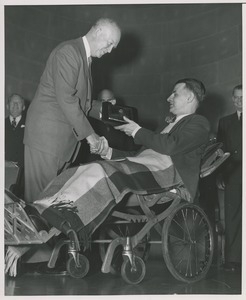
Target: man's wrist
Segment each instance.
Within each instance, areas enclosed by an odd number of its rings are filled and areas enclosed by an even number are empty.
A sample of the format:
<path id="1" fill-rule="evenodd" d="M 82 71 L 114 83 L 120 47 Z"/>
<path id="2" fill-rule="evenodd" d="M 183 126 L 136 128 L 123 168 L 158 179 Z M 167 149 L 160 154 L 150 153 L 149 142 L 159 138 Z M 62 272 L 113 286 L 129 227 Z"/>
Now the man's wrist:
<path id="1" fill-rule="evenodd" d="M 112 148 L 110 147 L 109 146 L 108 151 L 106 155 L 101 155 L 101 158 L 105 159 L 110 160 L 112 156 Z"/>
<path id="2" fill-rule="evenodd" d="M 141 130 L 141 126 L 137 125 L 137 126 L 133 131 L 131 135 L 133 137 L 133 139 L 140 128 Z"/>

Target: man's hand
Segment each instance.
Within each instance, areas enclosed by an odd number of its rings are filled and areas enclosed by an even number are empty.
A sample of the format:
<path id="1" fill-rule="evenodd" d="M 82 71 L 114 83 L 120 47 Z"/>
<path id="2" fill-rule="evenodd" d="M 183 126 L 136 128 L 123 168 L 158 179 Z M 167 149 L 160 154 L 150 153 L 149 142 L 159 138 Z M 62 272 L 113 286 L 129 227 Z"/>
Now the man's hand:
<path id="1" fill-rule="evenodd" d="M 91 153 L 97 154 L 102 156 L 106 156 L 108 152 L 109 148 L 109 145 L 107 139 L 103 136 L 98 139 L 100 139 L 100 143 L 98 148 L 96 149 L 92 147 L 90 149 Z"/>
<path id="2" fill-rule="evenodd" d="M 86 138 L 88 143 L 89 144 L 91 153 L 92 153 L 92 148 L 94 152 L 95 150 L 99 149 L 101 141 L 100 142 L 100 138 L 96 133 L 92 133 L 91 135 Z"/>
<path id="3" fill-rule="evenodd" d="M 102 100 L 102 102 L 109 102 L 113 105 L 117 104 L 116 103 L 116 99 L 109 99 L 105 100 Z"/>
<path id="4" fill-rule="evenodd" d="M 220 174 L 219 174 L 216 179 L 216 184 L 218 189 L 224 190 L 225 188 L 225 183 L 223 179 L 223 176 Z"/>
<path id="5" fill-rule="evenodd" d="M 132 136 L 132 133 L 138 128 L 140 128 L 140 126 L 135 122 L 131 120 L 124 116 L 123 119 L 128 123 L 123 125 L 113 127 L 118 130 L 122 131 L 129 136 Z"/>
<path id="6" fill-rule="evenodd" d="M 105 100 L 102 100 L 101 107 L 99 113 L 100 120 L 102 117 L 102 103 L 105 102 L 109 102 L 113 105 L 117 104 L 116 103 L 116 99 L 109 99 Z"/>

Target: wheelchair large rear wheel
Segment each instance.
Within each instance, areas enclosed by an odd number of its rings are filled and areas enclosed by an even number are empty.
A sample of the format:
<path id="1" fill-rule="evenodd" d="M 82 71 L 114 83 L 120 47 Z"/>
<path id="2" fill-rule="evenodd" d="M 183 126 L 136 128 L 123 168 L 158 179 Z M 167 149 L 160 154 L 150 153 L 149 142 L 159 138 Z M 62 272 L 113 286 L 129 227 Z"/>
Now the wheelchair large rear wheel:
<path id="1" fill-rule="evenodd" d="M 165 262 L 171 274 L 178 280 L 188 283 L 192 283 L 200 280 L 205 277 L 212 263 L 214 244 L 213 235 L 213 231 L 207 216 L 201 208 L 194 204 L 184 203 L 177 206 L 174 210 L 165 220 L 162 232 L 162 250 Z"/>
<path id="2" fill-rule="evenodd" d="M 101 227 L 99 232 L 99 236 L 100 240 L 111 240 L 115 239 L 119 237 L 130 237 L 138 233 L 145 224 L 146 223 L 140 223 L 128 222 L 124 221 L 122 222 L 110 222 Z M 133 250 L 134 255 L 138 256 L 145 262 L 148 258 L 150 250 L 150 234 L 149 231 Z M 121 267 L 123 262 L 123 258 L 122 254 L 123 248 L 121 244 L 115 249 L 112 261 L 110 271 L 111 274 L 121 274 Z M 103 263 L 109 243 L 100 243 L 99 246 L 100 256 Z M 141 213 L 135 209 L 130 208 L 126 208 L 125 212 L 134 215 L 138 215 Z"/>

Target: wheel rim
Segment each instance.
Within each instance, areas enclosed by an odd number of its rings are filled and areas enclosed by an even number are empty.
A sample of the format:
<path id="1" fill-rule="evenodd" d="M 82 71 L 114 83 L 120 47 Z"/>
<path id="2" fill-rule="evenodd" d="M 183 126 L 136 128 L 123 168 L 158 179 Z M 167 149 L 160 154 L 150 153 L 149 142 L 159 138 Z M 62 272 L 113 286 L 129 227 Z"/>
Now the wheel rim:
<path id="1" fill-rule="evenodd" d="M 79 254 L 79 259 L 80 267 L 77 267 L 75 261 L 73 257 L 70 257 L 67 263 L 67 270 L 70 275 L 75 278 L 82 278 L 88 273 L 89 269 L 89 262 L 87 258 L 83 255 Z"/>
<path id="2" fill-rule="evenodd" d="M 136 284 L 140 283 L 143 279 L 145 275 L 146 270 L 144 261 L 139 257 L 135 256 L 135 268 L 133 268 L 128 258 L 125 260 L 124 261 L 121 268 L 121 274 L 123 279 L 128 283 L 132 284 Z"/>
<path id="3" fill-rule="evenodd" d="M 213 250 L 213 239 L 212 228 L 208 219 L 204 212 L 198 206 L 186 204 L 174 211 L 166 220 L 163 227 L 163 253 L 165 261 L 170 272 L 176 279 L 187 282 L 194 282 L 204 278 L 212 262 Z"/>

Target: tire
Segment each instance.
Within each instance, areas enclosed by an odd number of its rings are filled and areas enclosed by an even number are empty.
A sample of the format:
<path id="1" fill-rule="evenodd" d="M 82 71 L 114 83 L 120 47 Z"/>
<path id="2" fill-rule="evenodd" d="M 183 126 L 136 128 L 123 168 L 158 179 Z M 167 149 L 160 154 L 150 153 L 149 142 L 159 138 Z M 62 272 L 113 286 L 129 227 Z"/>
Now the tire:
<path id="1" fill-rule="evenodd" d="M 89 270 L 89 261 L 84 255 L 80 254 L 78 254 L 78 259 L 81 266 L 79 267 L 76 266 L 74 258 L 72 256 L 68 259 L 67 264 L 67 270 L 70 276 L 74 278 L 82 278 L 86 276 Z"/>
<path id="2" fill-rule="evenodd" d="M 121 275 L 125 282 L 126 282 L 129 284 L 138 284 L 144 279 L 146 271 L 145 263 L 144 262 L 140 257 L 136 256 L 134 256 L 135 262 L 135 269 L 133 269 L 131 264 L 129 258 L 124 259 L 124 261 L 121 267 Z"/>
<path id="3" fill-rule="evenodd" d="M 100 228 L 99 235 L 99 240 L 109 239 L 111 240 L 120 237 L 132 236 L 139 232 L 145 223 L 115 223 L 111 223 L 106 224 Z M 149 255 L 150 249 L 150 242 L 149 244 L 150 236 L 149 231 L 146 235 L 133 250 L 133 254 L 143 259 L 143 261 L 147 261 Z M 120 274 L 123 261 L 122 253 L 123 249 L 122 245 L 120 245 L 115 249 L 111 265 L 110 273 L 115 275 Z M 99 248 L 100 256 L 103 263 L 105 258 L 108 245 L 107 243 L 99 243 Z M 141 214 L 137 210 L 130 208 L 126 208 L 126 213 L 137 215 Z"/>
<path id="4" fill-rule="evenodd" d="M 205 277 L 211 265 L 213 257 L 214 245 L 213 230 L 207 216 L 202 209 L 197 206 L 197 205 L 185 203 L 186 204 L 180 204 L 164 221 L 162 233 L 162 251 L 165 262 L 171 274 L 178 280 L 188 283 L 197 282 Z"/>

